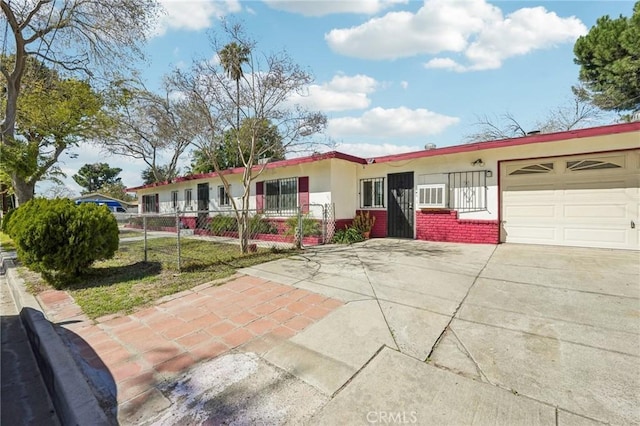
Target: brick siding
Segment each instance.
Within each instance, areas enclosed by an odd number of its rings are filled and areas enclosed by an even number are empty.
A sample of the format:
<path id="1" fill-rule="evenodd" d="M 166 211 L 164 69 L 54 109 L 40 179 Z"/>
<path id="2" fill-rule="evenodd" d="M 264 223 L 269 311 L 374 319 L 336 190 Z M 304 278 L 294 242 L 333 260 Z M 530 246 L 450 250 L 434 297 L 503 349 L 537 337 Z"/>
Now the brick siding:
<path id="1" fill-rule="evenodd" d="M 416 212 L 416 239 L 422 240 L 448 242 L 472 243 L 499 244 L 499 224 L 497 220 L 462 220 L 458 219 L 458 212 L 454 210 L 425 210 Z"/>
<path id="2" fill-rule="evenodd" d="M 357 210 L 356 215 L 363 211 L 368 211 L 370 214 L 370 216 L 375 216 L 376 220 L 373 227 L 371 232 L 370 237 L 375 238 L 383 238 L 387 236 L 387 210 Z"/>

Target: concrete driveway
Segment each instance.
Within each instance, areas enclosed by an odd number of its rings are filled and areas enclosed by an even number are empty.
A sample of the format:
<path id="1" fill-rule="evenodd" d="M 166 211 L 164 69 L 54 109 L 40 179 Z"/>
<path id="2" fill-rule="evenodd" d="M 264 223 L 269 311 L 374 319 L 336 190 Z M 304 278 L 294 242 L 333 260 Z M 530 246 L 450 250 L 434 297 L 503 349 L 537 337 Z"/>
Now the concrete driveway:
<path id="1" fill-rule="evenodd" d="M 311 421 L 318 424 L 416 423 L 421 424 L 579 424 L 592 423 L 639 424 L 640 418 L 640 260 L 638 252 L 517 245 L 486 246 L 386 239 L 350 246 L 327 246 L 310 250 L 303 255 L 245 269 L 243 273 L 294 286 L 342 300 L 347 304 L 297 335 L 258 355 L 316 388 L 331 398 Z"/>

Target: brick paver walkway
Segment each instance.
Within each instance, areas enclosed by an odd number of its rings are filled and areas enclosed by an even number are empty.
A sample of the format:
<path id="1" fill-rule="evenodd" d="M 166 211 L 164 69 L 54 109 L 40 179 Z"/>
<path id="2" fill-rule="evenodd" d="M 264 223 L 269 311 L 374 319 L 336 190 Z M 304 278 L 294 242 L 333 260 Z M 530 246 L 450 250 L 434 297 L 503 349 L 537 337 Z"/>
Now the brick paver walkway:
<path id="1" fill-rule="evenodd" d="M 153 306 L 127 316 L 111 315 L 91 321 L 81 311 L 69 294 L 63 291 L 50 290 L 39 294 L 38 298 L 50 321 L 64 325 L 66 329 L 72 331 L 71 340 L 87 363 L 96 369 L 106 369 L 114 379 L 119 409 L 134 409 L 158 392 L 154 386 L 158 381 L 178 374 L 201 361 L 210 359 L 251 341 L 263 343 L 289 338 L 325 316 L 343 303 L 308 291 L 250 276 L 241 276 L 220 286 L 207 284 L 161 299 Z"/>

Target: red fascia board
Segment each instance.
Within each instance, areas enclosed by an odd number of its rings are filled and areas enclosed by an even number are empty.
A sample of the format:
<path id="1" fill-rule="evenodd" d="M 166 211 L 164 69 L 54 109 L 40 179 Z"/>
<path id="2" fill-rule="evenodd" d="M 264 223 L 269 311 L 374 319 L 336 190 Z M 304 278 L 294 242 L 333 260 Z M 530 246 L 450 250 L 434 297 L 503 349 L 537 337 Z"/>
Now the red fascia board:
<path id="1" fill-rule="evenodd" d="M 314 162 L 330 159 L 339 159 L 359 164 L 367 164 L 367 160 L 354 156 L 336 151 L 332 151 L 326 153 L 316 154 L 309 156 L 277 161 L 271 163 L 267 163 L 264 167 L 267 169 L 279 168 Z M 221 174 L 226 175 L 241 174 L 244 170 L 243 166 L 236 168 L 224 170 L 220 173 L 214 172 L 195 174 L 176 178 L 170 181 L 166 181 L 159 183 L 150 184 L 126 189 L 128 191 L 134 192 L 138 190 L 164 186 L 174 183 L 217 177 Z M 257 165 L 252 169 L 257 170 L 264 166 Z"/>
<path id="2" fill-rule="evenodd" d="M 554 133 L 540 134 L 516 138 L 474 143 L 412 152 L 378 157 L 374 158 L 374 163 L 381 163 L 413 159 L 459 153 L 476 151 L 537 143 L 554 142 L 565 140 L 631 132 L 640 130 L 640 122 L 626 123 L 574 130 Z"/>

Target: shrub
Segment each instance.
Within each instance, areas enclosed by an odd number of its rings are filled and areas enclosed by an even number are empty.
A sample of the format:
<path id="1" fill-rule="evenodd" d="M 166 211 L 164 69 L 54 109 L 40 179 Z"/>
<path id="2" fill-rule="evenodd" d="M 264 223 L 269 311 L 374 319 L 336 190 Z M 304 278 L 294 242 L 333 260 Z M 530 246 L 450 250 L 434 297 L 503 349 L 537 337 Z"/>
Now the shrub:
<path id="1" fill-rule="evenodd" d="M 1 231 L 2 232 L 8 235 L 9 235 L 9 229 L 10 225 L 9 224 L 12 216 L 15 211 L 15 209 L 11 209 L 6 212 L 2 218 L 2 221 L 0 229 Z"/>
<path id="2" fill-rule="evenodd" d="M 75 206 L 71 200 L 65 199 L 52 200 L 34 199 L 17 209 L 11 220 L 11 236 L 16 244 L 19 258 L 30 269 L 43 273 L 44 278 L 50 281 L 56 276 L 61 278 L 77 276 L 84 272 L 96 261 L 113 257 L 118 247 L 119 239 L 117 221 L 107 207 L 88 203 Z"/>
<path id="3" fill-rule="evenodd" d="M 322 235 L 321 224 L 317 221 L 311 218 L 307 215 L 302 217 L 302 223 L 303 235 L 304 237 L 311 236 L 318 236 Z M 285 235 L 296 235 L 296 231 L 298 228 L 298 216 L 293 216 L 286 220 L 286 230 Z"/>
<path id="4" fill-rule="evenodd" d="M 162 228 L 171 227 L 175 227 L 176 222 L 175 220 L 175 216 L 165 215 L 163 216 L 149 216 L 145 217 L 139 216 L 130 217 L 127 223 L 137 228 L 144 228 L 145 220 L 146 218 L 146 226 L 148 230 L 158 230 Z"/>
<path id="5" fill-rule="evenodd" d="M 211 220 L 209 225 L 211 232 L 215 233 L 234 232 L 238 232 L 238 226 L 236 218 L 232 216 L 216 215 Z"/>
<path id="6" fill-rule="evenodd" d="M 352 244 L 358 242 L 364 241 L 364 238 L 360 230 L 353 227 L 349 227 L 342 230 L 337 230 L 334 235 L 333 242 L 339 244 Z"/>
<path id="7" fill-rule="evenodd" d="M 29 222 L 29 219 L 34 217 L 39 214 L 42 210 L 46 209 L 46 207 L 48 200 L 41 198 L 35 198 L 17 208 L 12 214 L 9 221 L 6 226 L 6 232 L 12 239 L 17 240 L 25 224 Z"/>
<path id="8" fill-rule="evenodd" d="M 266 220 L 260 215 L 256 213 L 250 220 L 249 226 L 251 234 L 277 234 L 278 232 L 277 227 L 270 222 Z"/>
<path id="9" fill-rule="evenodd" d="M 355 216 L 352 222 L 352 227 L 359 231 L 361 233 L 366 233 L 370 232 L 374 225 L 376 220 L 376 216 L 371 216 L 369 211 L 365 211 L 367 212 L 360 211 L 360 213 Z"/>

